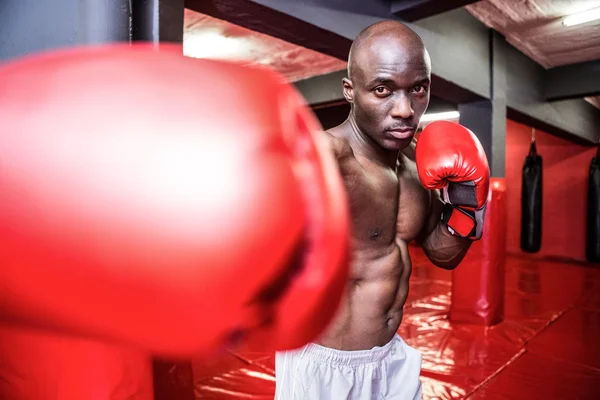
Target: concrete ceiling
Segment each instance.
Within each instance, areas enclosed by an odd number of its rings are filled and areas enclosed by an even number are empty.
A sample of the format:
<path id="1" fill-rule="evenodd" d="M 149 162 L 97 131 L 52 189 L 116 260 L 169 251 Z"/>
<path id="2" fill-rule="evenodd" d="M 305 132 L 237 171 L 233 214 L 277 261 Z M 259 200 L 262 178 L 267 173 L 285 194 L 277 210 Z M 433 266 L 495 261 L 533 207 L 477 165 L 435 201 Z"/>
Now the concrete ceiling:
<path id="1" fill-rule="evenodd" d="M 600 59 L 600 20 L 571 27 L 564 27 L 561 20 L 565 15 L 600 6 L 600 0 L 484 0 L 469 5 L 465 7 L 469 12 L 487 26 L 501 33 L 513 46 L 545 68 L 551 68 Z M 259 63 L 271 66 L 293 82 L 343 69 L 347 63 L 338 59 L 210 16 L 186 9 L 184 27 L 184 53 L 190 57 L 207 58 L 215 57 Z M 585 99 L 600 109 L 600 96 Z"/>
<path id="2" fill-rule="evenodd" d="M 469 12 L 487 26 L 501 33 L 509 43 L 546 69 L 600 59 L 600 20 L 579 25 L 567 27 L 562 22 L 564 17 L 578 12 L 600 7 L 600 0 L 483 0 L 465 7 Z M 600 109 L 600 97 L 589 97 L 585 99 Z"/>
<path id="3" fill-rule="evenodd" d="M 595 21 L 585 24 L 567 27 L 562 24 L 564 16 L 589 9 L 600 7 L 600 0 L 511 0 L 485 0 L 466 6 L 467 10 L 487 26 L 503 34 L 508 42 L 544 67 L 549 68 L 600 59 L 600 21 Z"/>
<path id="4" fill-rule="evenodd" d="M 184 23 L 184 54 L 191 57 L 204 58 L 217 58 L 251 62 L 267 65 L 278 71 L 290 81 L 292 82 L 340 70 L 345 68 L 346 62 L 300 46 L 295 45 L 268 35 L 262 34 L 219 19 L 186 9 Z"/>

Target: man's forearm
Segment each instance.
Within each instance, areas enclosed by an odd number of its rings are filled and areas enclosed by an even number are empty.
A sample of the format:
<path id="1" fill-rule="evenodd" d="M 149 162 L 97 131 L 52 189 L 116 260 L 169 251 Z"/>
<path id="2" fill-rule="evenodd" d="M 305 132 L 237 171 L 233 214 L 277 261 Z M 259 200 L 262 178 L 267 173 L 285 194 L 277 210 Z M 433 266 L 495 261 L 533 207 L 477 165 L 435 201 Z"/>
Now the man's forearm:
<path id="1" fill-rule="evenodd" d="M 466 254 L 472 242 L 472 240 L 452 235 L 445 224 L 440 221 L 430 234 L 422 241 L 421 246 L 425 253 L 432 262 L 432 263 L 441 268 L 448 269 L 454 269 L 462 260 Z"/>

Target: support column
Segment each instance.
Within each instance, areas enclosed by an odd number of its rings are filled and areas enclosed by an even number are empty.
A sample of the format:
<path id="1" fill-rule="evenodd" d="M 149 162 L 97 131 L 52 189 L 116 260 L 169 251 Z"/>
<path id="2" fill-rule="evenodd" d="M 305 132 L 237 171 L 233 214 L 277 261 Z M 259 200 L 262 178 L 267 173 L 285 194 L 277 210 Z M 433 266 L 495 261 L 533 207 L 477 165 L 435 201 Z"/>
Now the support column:
<path id="1" fill-rule="evenodd" d="M 478 137 L 484 148 L 490 164 L 491 173 L 493 177 L 503 178 L 505 174 L 506 113 L 507 106 L 506 99 L 506 75 L 505 71 L 506 65 L 502 52 L 494 51 L 498 48 L 497 42 L 504 39 L 494 31 L 490 31 L 490 44 L 491 48 L 490 55 L 490 87 L 491 98 L 473 102 L 459 104 L 459 110 L 460 114 L 459 123 L 472 130 Z"/>
<path id="2" fill-rule="evenodd" d="M 132 20 L 132 40 L 137 41 L 148 41 L 157 44 L 161 42 L 182 43 L 183 39 L 185 0 L 131 0 L 133 5 Z"/>
<path id="3" fill-rule="evenodd" d="M 488 326 L 502 322 L 504 315 L 504 265 L 506 246 L 505 162 L 506 124 L 506 63 L 501 52 L 496 51 L 498 42 L 505 39 L 490 30 L 490 72 L 491 98 L 459 105 L 460 118 L 459 122 L 470 129 L 477 135 L 483 146 L 490 165 L 492 180 L 484 224 L 483 237 L 472 245 L 466 257 L 453 273 L 452 300 L 450 311 L 450 320 L 456 323 L 465 323 Z"/>
<path id="4" fill-rule="evenodd" d="M 1 0 L 0 5 L 0 61 L 8 60 L 19 57 L 44 51 L 74 46 L 112 42 L 126 42 L 130 40 L 130 0 L 124 0 L 15 0 Z"/>

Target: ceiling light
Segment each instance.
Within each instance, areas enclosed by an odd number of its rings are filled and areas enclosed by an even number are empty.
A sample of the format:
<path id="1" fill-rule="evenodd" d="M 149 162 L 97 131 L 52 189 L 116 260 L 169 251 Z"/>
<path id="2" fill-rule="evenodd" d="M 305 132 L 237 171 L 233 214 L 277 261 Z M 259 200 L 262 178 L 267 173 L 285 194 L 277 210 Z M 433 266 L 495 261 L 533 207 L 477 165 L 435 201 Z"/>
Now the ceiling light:
<path id="1" fill-rule="evenodd" d="M 457 120 L 461 114 L 457 111 L 450 111 L 448 112 L 444 112 L 424 114 L 421 119 L 421 123 L 426 122 L 428 122 L 440 120 Z"/>
<path id="2" fill-rule="evenodd" d="M 600 7 L 592 9 L 570 15 L 564 18 L 563 23 L 564 26 L 573 26 L 600 19 Z"/>
<path id="3" fill-rule="evenodd" d="M 224 36 L 219 30 L 203 30 L 188 34 L 184 36 L 183 47 L 184 55 L 196 58 L 242 60 L 250 58 L 251 48 L 246 38 L 230 37 Z"/>

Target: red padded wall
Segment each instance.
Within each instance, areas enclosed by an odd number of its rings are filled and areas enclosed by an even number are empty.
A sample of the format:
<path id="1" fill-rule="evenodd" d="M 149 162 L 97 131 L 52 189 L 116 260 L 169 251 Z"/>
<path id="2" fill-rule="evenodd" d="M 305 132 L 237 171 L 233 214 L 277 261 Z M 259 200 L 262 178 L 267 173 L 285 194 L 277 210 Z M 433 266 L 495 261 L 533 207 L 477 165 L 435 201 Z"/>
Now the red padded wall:
<path id="1" fill-rule="evenodd" d="M 587 184 L 589 164 L 597 149 L 576 144 L 541 131 L 536 131 L 536 140 L 538 152 L 543 158 L 543 191 L 542 244 L 540 252 L 533 257 L 550 257 L 565 258 L 585 262 L 585 241 L 587 194 Z M 522 171 L 523 163 L 531 142 L 531 128 L 508 119 L 506 137 L 506 174 L 508 222 L 507 251 L 511 253 L 522 253 L 520 249 L 521 198 Z"/>

